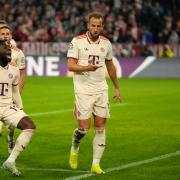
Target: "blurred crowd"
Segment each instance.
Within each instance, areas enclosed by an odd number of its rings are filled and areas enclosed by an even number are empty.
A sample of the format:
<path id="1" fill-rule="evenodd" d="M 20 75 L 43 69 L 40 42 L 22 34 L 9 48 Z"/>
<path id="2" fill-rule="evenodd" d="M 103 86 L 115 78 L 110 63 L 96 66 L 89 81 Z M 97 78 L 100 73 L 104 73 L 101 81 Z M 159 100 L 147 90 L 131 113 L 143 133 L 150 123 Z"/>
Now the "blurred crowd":
<path id="1" fill-rule="evenodd" d="M 0 20 L 5 20 L 13 30 L 14 39 L 17 41 L 41 41 L 46 42 L 69 41 L 75 35 L 84 33 L 86 30 L 86 21 L 89 12 L 96 11 L 101 12 L 105 18 L 105 22 L 104 35 L 108 37 L 113 43 L 134 43 L 146 45 L 159 43 L 178 44 L 180 41 L 180 0 L 105 0 L 37 0 L 0 0 Z"/>

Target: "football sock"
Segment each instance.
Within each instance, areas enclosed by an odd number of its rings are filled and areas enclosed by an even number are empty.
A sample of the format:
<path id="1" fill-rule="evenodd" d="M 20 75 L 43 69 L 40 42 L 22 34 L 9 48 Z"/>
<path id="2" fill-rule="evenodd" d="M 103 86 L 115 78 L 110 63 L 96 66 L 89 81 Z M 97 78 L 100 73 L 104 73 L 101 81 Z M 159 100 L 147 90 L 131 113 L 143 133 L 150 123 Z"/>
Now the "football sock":
<path id="1" fill-rule="evenodd" d="M 86 133 L 87 135 L 88 130 L 77 128 L 76 128 L 73 133 L 72 140 L 71 152 L 76 152 L 76 154 L 79 150 L 79 145 L 82 139 L 85 135 Z"/>
<path id="2" fill-rule="evenodd" d="M 19 154 L 24 150 L 30 141 L 33 134 L 34 134 L 34 130 L 32 129 L 26 129 L 22 131 L 20 135 L 19 135 L 17 139 L 14 147 L 10 155 L 7 160 L 7 161 L 12 162 L 14 163 Z"/>
<path id="3" fill-rule="evenodd" d="M 8 137 L 8 143 L 13 144 L 13 141 L 14 129 L 13 127 L 9 127 L 7 128 L 8 130 L 8 134 L 7 139 Z"/>
<path id="4" fill-rule="evenodd" d="M 99 164 L 103 154 L 105 147 L 105 129 L 103 130 L 95 130 L 95 134 L 93 142 L 93 160 L 92 165 L 96 165 Z"/>

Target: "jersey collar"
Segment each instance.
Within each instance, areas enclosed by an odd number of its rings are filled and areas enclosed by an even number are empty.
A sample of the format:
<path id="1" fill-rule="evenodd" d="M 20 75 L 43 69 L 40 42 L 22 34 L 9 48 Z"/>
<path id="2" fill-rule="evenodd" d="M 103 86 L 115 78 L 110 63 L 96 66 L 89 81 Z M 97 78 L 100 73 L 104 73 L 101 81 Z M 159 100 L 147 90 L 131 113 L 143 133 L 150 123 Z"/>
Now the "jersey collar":
<path id="1" fill-rule="evenodd" d="M 86 34 L 87 36 L 87 41 L 91 44 L 99 44 L 100 42 L 100 36 L 96 41 L 92 41 L 89 36 L 89 32 L 88 30 Z"/>

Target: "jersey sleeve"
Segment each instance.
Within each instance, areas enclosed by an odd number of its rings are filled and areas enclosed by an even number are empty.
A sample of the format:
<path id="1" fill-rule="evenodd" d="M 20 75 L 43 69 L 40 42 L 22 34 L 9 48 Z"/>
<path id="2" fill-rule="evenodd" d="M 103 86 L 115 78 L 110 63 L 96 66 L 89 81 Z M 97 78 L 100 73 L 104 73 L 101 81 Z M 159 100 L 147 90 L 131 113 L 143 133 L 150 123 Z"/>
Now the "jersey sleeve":
<path id="1" fill-rule="evenodd" d="M 113 54 L 112 49 L 112 45 L 109 41 L 108 44 L 108 49 L 106 57 L 106 60 L 112 60 Z"/>
<path id="2" fill-rule="evenodd" d="M 70 43 L 68 48 L 67 57 L 69 58 L 73 58 L 78 59 L 78 53 L 77 40 L 78 39 L 74 38 L 73 39 Z"/>
<path id="3" fill-rule="evenodd" d="M 15 77 L 12 85 L 15 86 L 17 86 L 19 84 L 20 74 L 18 69 L 16 69 L 15 73 Z M 16 66 L 16 68 L 17 68 L 17 67 Z"/>
<path id="4" fill-rule="evenodd" d="M 16 63 L 19 69 L 19 70 L 24 69 L 25 69 L 26 64 L 25 61 L 25 56 L 23 52 L 21 51 L 23 50 L 20 50 L 17 57 Z"/>

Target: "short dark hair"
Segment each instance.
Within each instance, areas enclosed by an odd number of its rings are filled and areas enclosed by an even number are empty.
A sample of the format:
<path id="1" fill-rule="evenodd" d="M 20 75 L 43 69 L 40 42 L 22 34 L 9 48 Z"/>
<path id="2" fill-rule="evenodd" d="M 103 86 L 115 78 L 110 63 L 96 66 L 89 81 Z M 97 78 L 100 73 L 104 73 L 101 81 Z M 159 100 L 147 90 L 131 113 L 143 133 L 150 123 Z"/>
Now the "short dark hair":
<path id="1" fill-rule="evenodd" d="M 91 18 L 93 18 L 102 19 L 103 21 L 103 17 L 102 14 L 101 14 L 97 12 L 92 12 L 94 13 L 90 13 L 88 18 L 88 22 L 90 22 Z"/>
<path id="2" fill-rule="evenodd" d="M 0 30 L 4 28 L 7 29 L 9 29 L 11 32 L 11 28 L 6 24 L 0 24 Z"/>

